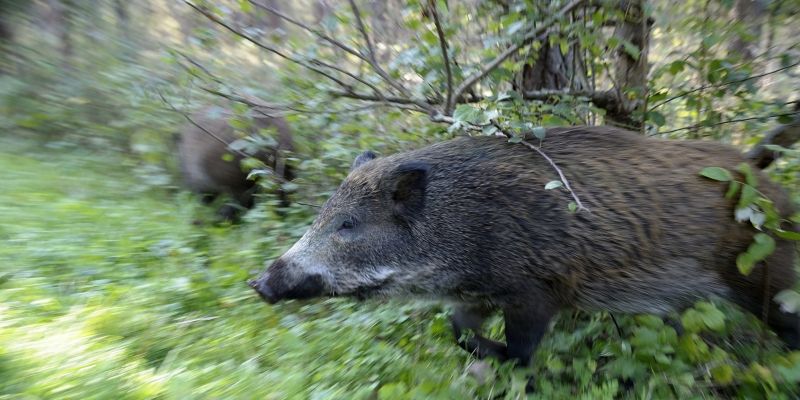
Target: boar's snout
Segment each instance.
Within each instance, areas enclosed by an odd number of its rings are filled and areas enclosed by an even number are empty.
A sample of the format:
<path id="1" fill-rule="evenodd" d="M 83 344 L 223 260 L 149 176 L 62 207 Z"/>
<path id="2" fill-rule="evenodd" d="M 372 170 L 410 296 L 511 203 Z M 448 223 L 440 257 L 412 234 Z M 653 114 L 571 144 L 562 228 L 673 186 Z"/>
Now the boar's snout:
<path id="1" fill-rule="evenodd" d="M 280 300 L 280 299 L 276 294 L 270 287 L 267 282 L 268 282 L 269 274 L 265 273 L 260 279 L 256 280 L 249 280 L 248 285 L 255 290 L 258 295 L 266 302 L 273 304 Z"/>
<path id="2" fill-rule="evenodd" d="M 304 299 L 316 297 L 323 295 L 326 290 L 325 282 L 322 276 L 318 274 L 310 274 L 294 277 L 294 279 L 287 279 L 288 275 L 285 270 L 287 266 L 285 262 L 278 258 L 269 268 L 268 272 L 264 273 L 259 279 L 248 281 L 248 285 L 254 289 L 264 301 L 272 304 L 285 299 Z"/>

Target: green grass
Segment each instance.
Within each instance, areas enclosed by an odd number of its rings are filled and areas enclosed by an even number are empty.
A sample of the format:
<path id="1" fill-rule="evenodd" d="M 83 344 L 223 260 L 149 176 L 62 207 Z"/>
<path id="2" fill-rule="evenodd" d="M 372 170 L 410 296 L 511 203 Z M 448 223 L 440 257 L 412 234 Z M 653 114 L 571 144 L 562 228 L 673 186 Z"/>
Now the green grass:
<path id="1" fill-rule="evenodd" d="M 308 212 L 299 211 L 283 222 L 260 210 L 249 214 L 247 223 L 236 227 L 216 227 L 192 223 L 213 214 L 186 194 L 148 188 L 131 172 L 137 164 L 120 154 L 76 147 L 54 148 L 24 139 L 1 138 L 0 143 L 0 345 L 0 399 L 397 399 L 518 398 L 526 379 L 502 365 L 481 384 L 468 371 L 480 366 L 453 344 L 442 307 L 404 301 L 359 303 L 341 299 L 266 306 L 243 283 L 290 244 L 308 222 Z M 539 391 L 531 398 L 700 398 L 736 396 L 790 398 L 800 374 L 800 354 L 786 354 L 771 340 L 765 351 L 760 348 L 758 324 L 732 309 L 723 307 L 729 318 L 721 334 L 700 331 L 679 337 L 658 319 L 622 317 L 623 336 L 619 336 L 607 315 L 563 314 L 545 339 L 535 363 Z M 718 365 L 731 365 L 735 375 L 730 379 Z M 501 336 L 503 327 L 493 324 L 492 335 Z M 701 327 L 705 314 L 694 315 Z"/>
<path id="2" fill-rule="evenodd" d="M 212 211 L 200 208 L 190 196 L 145 188 L 130 172 L 134 163 L 119 155 L 72 148 L 55 150 L 29 141 L 5 139 L 0 142 L 0 241 L 0 398 L 130 399 L 159 398 L 343 398 L 368 395 L 384 381 L 404 376 L 439 388 L 452 382 L 452 393 L 463 394 L 463 356 L 458 358 L 445 333 L 443 316 L 431 311 L 423 324 L 401 324 L 415 309 L 371 304 L 361 306 L 341 300 L 304 305 L 293 304 L 272 308 L 260 302 L 244 282 L 292 239 L 269 233 L 270 221 L 254 221 L 239 227 L 194 226 L 197 216 L 208 217 Z M 431 336 L 430 320 L 441 326 L 440 334 Z M 421 370 L 434 357 L 441 366 Z M 397 343 L 386 335 L 408 338 Z"/>

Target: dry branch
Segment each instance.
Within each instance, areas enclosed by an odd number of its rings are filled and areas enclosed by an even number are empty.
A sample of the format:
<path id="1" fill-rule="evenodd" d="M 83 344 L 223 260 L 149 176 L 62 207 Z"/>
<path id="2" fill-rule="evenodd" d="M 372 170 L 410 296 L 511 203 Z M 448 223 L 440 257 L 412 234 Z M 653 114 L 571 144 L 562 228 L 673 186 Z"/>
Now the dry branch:
<path id="1" fill-rule="evenodd" d="M 271 46 L 265 44 L 249 35 L 234 28 L 207 10 L 194 4 L 187 0 L 185 0 L 185 3 L 211 21 L 221 26 L 232 33 L 250 42 L 260 48 L 276 55 L 288 61 L 295 63 L 325 77 L 342 87 L 348 88 L 351 86 L 323 70 L 290 55 L 284 53 Z M 340 72 L 346 73 L 337 67 L 333 67 Z"/>
<path id="2" fill-rule="evenodd" d="M 563 172 L 553 159 L 548 156 L 539 146 L 534 145 L 523 139 L 520 143 L 535 151 L 543 157 L 557 173 L 566 190 L 569 192 L 577 207 L 576 211 L 590 211 L 583 204 L 578 196 L 572 188 L 568 180 Z M 431 121 L 441 123 L 453 124 L 455 121 L 452 117 L 441 114 L 431 116 Z M 509 139 L 515 137 L 515 135 L 502 127 L 496 120 L 491 120 L 491 125 L 497 128 L 502 135 Z M 483 128 L 482 126 L 461 123 L 463 127 L 471 131 L 482 132 Z"/>
<path id="3" fill-rule="evenodd" d="M 564 173 L 558 166 L 553 159 L 548 156 L 541 148 L 541 146 L 537 146 L 532 144 L 526 140 L 522 139 L 520 143 L 540 154 L 551 166 L 557 173 L 566 190 L 570 193 L 577 207 L 577 211 L 588 211 L 572 188 Z M 497 121 L 493 120 L 492 123 L 503 135 L 510 139 L 515 136 L 503 128 Z"/>
<path id="4" fill-rule="evenodd" d="M 369 63 L 369 60 L 358 51 L 336 39 L 331 37 L 320 30 L 311 27 L 287 15 L 272 7 L 260 3 L 253 0 L 249 0 L 249 2 L 257 7 L 269 12 L 286 21 L 294 25 L 339 48 L 350 54 L 355 56 Z"/>
<path id="5" fill-rule="evenodd" d="M 453 79 L 450 62 L 448 54 L 448 48 L 446 39 L 439 17 L 438 11 L 436 5 L 436 0 L 429 0 L 429 6 L 434 22 L 439 40 L 446 75 L 447 85 L 447 90 L 444 113 L 446 115 L 451 115 L 454 107 L 453 94 Z"/>
<path id="6" fill-rule="evenodd" d="M 218 141 L 230 150 L 244 157 L 250 157 L 249 155 L 239 150 L 228 147 L 231 144 L 224 140 L 215 134 L 196 122 L 189 114 L 185 112 L 180 110 L 176 107 L 169 101 L 166 98 L 161 91 L 158 91 L 158 94 L 164 104 L 168 106 L 171 110 L 181 115 L 190 123 L 214 139 Z"/>
<path id="7" fill-rule="evenodd" d="M 745 78 L 722 82 L 722 83 L 701 86 L 690 90 L 684 91 L 679 94 L 669 98 L 653 106 L 650 110 L 655 109 L 682 97 L 684 97 L 690 94 L 708 89 L 721 87 L 733 84 L 740 83 L 751 80 L 756 79 L 790 69 L 796 66 L 800 65 L 800 61 L 799 61 L 792 64 L 770 71 L 760 74 L 750 76 Z"/>
<path id="8" fill-rule="evenodd" d="M 367 60 L 372 68 L 387 84 L 396 89 L 399 93 L 407 98 L 411 98 L 412 97 L 408 90 L 390 77 L 377 61 L 372 41 L 368 33 L 361 17 L 360 11 L 356 5 L 354 0 L 349 0 L 352 11 L 356 20 L 358 29 L 360 32 L 366 43 L 367 49 Z"/>
<path id="9" fill-rule="evenodd" d="M 793 116 L 800 115 L 800 110 L 795 112 L 785 113 L 762 116 L 733 119 L 718 122 L 711 124 L 706 124 L 702 123 L 670 130 L 661 132 L 658 132 L 658 134 L 668 134 L 685 130 L 691 130 L 701 128 L 706 128 L 718 126 L 727 124 L 731 123 L 744 122 L 748 121 L 782 117 L 789 116 Z"/>

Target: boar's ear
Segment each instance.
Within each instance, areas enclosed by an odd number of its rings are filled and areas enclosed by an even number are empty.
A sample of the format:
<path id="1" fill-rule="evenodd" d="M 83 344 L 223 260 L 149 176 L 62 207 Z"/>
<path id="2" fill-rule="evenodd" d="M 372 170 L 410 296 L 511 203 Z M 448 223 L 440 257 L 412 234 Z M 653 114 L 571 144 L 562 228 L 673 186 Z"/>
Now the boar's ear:
<path id="1" fill-rule="evenodd" d="M 377 158 L 377 155 L 371 151 L 365 151 L 356 157 L 354 161 L 351 166 L 350 171 L 352 171 L 359 167 L 363 164 L 376 158 Z"/>
<path id="2" fill-rule="evenodd" d="M 402 218 L 413 218 L 414 214 L 420 212 L 424 206 L 425 194 L 429 168 L 428 164 L 421 162 L 407 162 L 400 165 L 394 172 L 391 179 L 392 200 L 393 204 L 393 212 Z"/>

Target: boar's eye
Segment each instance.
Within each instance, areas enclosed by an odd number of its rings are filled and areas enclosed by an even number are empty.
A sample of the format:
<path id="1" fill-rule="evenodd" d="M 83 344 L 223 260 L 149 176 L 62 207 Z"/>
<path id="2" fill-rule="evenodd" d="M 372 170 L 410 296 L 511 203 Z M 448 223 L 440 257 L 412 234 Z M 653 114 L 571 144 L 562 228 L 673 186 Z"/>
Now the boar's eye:
<path id="1" fill-rule="evenodd" d="M 355 226 L 356 225 L 355 220 L 351 218 L 348 218 L 343 221 L 337 230 L 341 232 L 341 231 L 352 230 Z"/>

